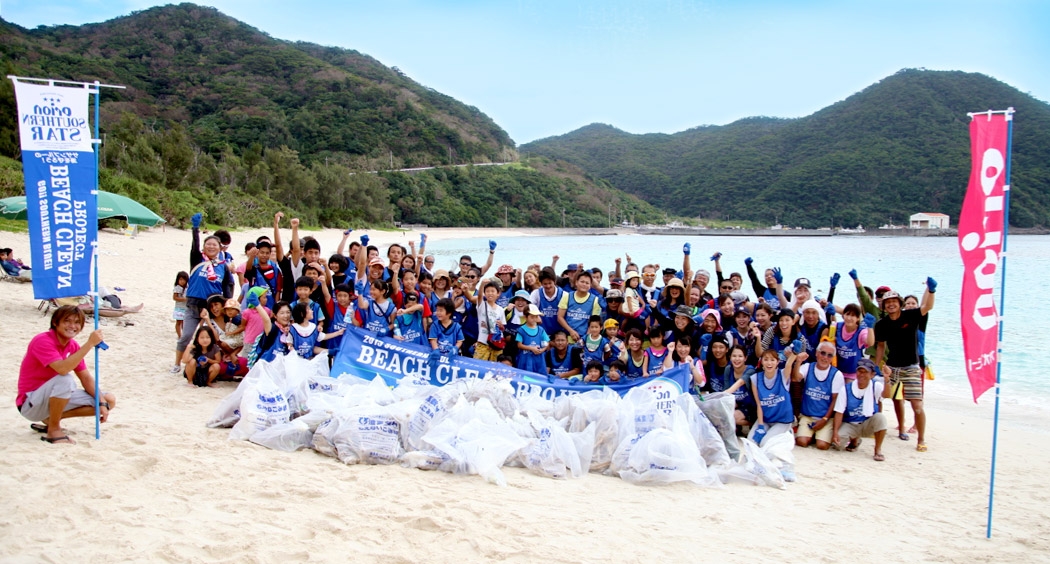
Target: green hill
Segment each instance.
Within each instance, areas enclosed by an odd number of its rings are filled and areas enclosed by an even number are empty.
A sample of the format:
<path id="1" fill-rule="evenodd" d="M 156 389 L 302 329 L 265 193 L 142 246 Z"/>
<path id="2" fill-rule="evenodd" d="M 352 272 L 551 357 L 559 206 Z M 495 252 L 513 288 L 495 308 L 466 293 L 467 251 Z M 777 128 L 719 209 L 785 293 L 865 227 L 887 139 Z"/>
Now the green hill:
<path id="1" fill-rule="evenodd" d="M 838 103 L 801 119 L 749 118 L 723 126 L 704 126 L 677 133 L 633 135 L 603 124 L 593 124 L 564 135 L 535 141 L 520 147 L 519 151 L 565 160 L 627 192 L 682 215 L 724 219 L 728 217 L 809 227 L 903 222 L 910 214 L 921 211 L 948 213 L 956 224 L 969 175 L 969 141 L 967 112 L 1012 107 L 1017 110 L 1013 139 L 1011 224 L 1019 227 L 1050 226 L 1050 106 L 997 80 L 975 73 L 903 70 Z"/>
<path id="2" fill-rule="evenodd" d="M 651 206 L 584 174 L 560 175 L 538 167 L 486 167 L 482 170 L 395 174 L 353 174 L 402 168 L 517 160 L 515 145 L 506 132 L 478 109 L 419 84 L 399 71 L 357 51 L 275 39 L 212 8 L 182 4 L 154 8 L 93 25 L 41 27 L 30 31 L 0 19 L 0 55 L 5 73 L 126 85 L 126 90 L 104 89 L 101 105 L 103 188 L 144 200 L 171 222 L 184 223 L 196 209 L 205 209 L 209 221 L 229 225 L 264 224 L 275 209 L 289 209 L 311 224 L 354 225 L 400 220 L 441 225 L 503 225 L 505 199 L 479 198 L 478 192 L 505 193 L 512 186 L 530 187 L 546 195 L 542 198 L 514 198 L 516 208 L 507 214 L 514 225 L 527 225 L 532 216 L 551 223 L 550 206 L 577 208 L 569 226 L 606 225 L 610 202 L 622 202 L 621 210 L 647 221 L 664 216 Z M 18 157 L 13 91 L 9 80 L 0 83 L 0 155 Z M 19 190 L 0 182 L 0 198 Z M 465 206 L 476 208 L 473 214 L 456 211 Z"/>

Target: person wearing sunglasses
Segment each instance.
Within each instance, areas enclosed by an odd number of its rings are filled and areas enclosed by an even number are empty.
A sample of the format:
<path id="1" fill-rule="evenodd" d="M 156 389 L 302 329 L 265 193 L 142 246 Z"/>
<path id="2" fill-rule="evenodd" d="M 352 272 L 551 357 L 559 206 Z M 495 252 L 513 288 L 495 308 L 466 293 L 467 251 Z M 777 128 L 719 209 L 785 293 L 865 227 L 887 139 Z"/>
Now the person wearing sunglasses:
<path id="1" fill-rule="evenodd" d="M 839 395 L 844 389 L 844 378 L 832 362 L 836 355 L 836 348 L 830 341 L 822 341 L 817 346 L 815 352 L 815 361 L 801 363 L 810 358 L 806 351 L 799 354 L 800 361 L 795 362 L 792 377 L 793 382 L 805 382 L 795 440 L 797 446 L 805 447 L 815 440 L 816 447 L 820 450 L 827 450 L 832 445 L 834 408 Z"/>

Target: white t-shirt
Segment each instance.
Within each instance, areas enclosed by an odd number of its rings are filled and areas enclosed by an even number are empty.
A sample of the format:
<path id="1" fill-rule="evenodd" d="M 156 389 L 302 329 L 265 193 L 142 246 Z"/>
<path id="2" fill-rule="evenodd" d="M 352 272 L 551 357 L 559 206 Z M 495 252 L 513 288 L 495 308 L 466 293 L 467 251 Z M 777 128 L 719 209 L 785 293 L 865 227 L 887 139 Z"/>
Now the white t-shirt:
<path id="1" fill-rule="evenodd" d="M 863 415 L 870 418 L 875 412 L 875 407 L 878 398 L 881 398 L 884 388 L 882 383 L 872 380 L 867 387 L 862 390 L 858 390 L 855 381 L 852 385 L 843 388 L 844 393 L 839 394 L 835 404 L 834 411 L 840 413 L 845 413 L 847 408 L 847 394 L 853 394 L 855 399 L 859 399 L 863 398 Z"/>
<path id="2" fill-rule="evenodd" d="M 478 323 L 479 331 L 478 342 L 486 343 L 489 335 L 488 327 L 497 328 L 498 323 L 503 323 L 505 318 L 505 311 L 503 307 L 498 305 L 490 306 L 486 301 L 477 306 L 478 316 Z M 486 316 L 488 320 L 486 324 Z"/>
<path id="3" fill-rule="evenodd" d="M 832 394 L 838 394 L 841 398 L 845 383 L 845 381 L 841 371 L 836 371 L 832 384 Z M 821 382 L 825 382 L 831 369 L 831 365 L 826 369 L 822 370 L 814 366 L 814 376 Z M 810 366 L 816 364 L 813 362 L 808 362 L 800 366 L 799 371 L 801 375 L 805 378 L 809 373 Z"/>

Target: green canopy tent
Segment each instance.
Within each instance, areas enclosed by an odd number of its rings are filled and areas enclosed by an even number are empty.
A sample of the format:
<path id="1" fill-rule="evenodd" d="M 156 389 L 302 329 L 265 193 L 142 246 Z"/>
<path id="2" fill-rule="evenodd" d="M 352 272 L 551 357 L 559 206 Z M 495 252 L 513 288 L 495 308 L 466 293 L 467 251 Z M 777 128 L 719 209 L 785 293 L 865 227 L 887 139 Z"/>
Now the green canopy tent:
<path id="1" fill-rule="evenodd" d="M 104 191 L 98 191 L 98 219 L 123 218 L 131 225 L 138 225 L 152 227 L 164 221 L 161 217 L 136 201 L 124 196 Z M 26 198 L 22 196 L 0 199 L 0 216 L 10 219 L 26 220 Z"/>

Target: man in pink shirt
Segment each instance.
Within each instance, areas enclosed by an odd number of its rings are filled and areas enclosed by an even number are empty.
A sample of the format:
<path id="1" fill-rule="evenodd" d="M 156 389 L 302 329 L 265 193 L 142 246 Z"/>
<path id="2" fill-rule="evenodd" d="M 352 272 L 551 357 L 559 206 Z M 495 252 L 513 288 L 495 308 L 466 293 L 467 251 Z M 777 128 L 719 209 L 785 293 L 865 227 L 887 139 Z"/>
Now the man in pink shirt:
<path id="1" fill-rule="evenodd" d="M 94 415 L 95 388 L 93 380 L 83 361 L 90 349 L 103 341 L 102 330 L 94 330 L 82 349 L 74 339 L 84 328 L 85 316 L 76 306 L 62 306 L 52 315 L 50 330 L 32 338 L 20 367 L 16 404 L 21 415 L 31 421 L 40 421 L 43 425 L 33 424 L 32 429 L 45 433 L 41 440 L 54 444 L 76 444 L 59 425 L 62 418 Z M 116 401 L 114 394 L 103 393 L 100 398 L 100 421 L 105 422 Z M 83 389 L 76 387 L 78 378 Z"/>

